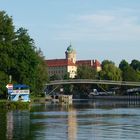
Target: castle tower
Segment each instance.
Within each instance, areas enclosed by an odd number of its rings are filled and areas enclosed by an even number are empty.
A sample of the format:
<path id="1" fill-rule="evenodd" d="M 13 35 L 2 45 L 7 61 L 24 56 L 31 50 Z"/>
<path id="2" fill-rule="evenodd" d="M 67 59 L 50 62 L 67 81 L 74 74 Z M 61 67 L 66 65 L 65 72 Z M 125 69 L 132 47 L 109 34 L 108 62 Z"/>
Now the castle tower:
<path id="1" fill-rule="evenodd" d="M 76 51 L 73 49 L 71 44 L 70 44 L 67 49 L 65 53 L 66 57 L 66 59 L 71 60 L 75 65 L 76 61 Z"/>

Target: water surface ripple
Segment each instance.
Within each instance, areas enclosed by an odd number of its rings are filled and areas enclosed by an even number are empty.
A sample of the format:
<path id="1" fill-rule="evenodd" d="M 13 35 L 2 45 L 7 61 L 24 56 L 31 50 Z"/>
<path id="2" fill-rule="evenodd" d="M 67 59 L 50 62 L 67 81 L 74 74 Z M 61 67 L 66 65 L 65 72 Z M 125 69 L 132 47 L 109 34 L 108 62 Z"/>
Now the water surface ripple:
<path id="1" fill-rule="evenodd" d="M 116 103 L 112 102 L 108 103 L 89 101 L 91 102 L 81 102 L 74 102 L 74 104 L 70 106 L 66 105 L 52 104 L 36 104 L 32 106 L 31 110 L 22 111 L 18 110 L 5 112 L 3 111 L 0 112 L 0 132 L 1 140 L 5 140 L 5 139 L 9 140 L 24 139 L 29 140 L 27 139 L 38 140 L 139 140 L 140 138 L 140 104 L 131 104 L 126 102 L 124 103 Z"/>

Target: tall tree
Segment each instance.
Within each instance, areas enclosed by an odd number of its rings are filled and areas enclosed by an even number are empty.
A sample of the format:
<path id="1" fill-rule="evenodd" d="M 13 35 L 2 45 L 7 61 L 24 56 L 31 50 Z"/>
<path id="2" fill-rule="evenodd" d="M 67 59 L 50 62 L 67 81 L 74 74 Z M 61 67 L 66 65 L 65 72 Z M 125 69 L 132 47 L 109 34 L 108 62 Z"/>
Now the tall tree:
<path id="1" fill-rule="evenodd" d="M 102 69 L 99 74 L 100 74 L 100 79 L 107 80 L 113 80 L 118 81 L 122 80 L 121 71 L 118 67 L 116 67 L 114 62 L 105 60 L 102 62 Z"/>
<path id="2" fill-rule="evenodd" d="M 138 60 L 134 60 L 136 59 L 132 60 L 130 65 L 134 70 L 138 70 L 139 72 L 140 68 L 140 61 Z"/>
<path id="3" fill-rule="evenodd" d="M 15 31 L 13 23 L 12 18 L 7 15 L 4 11 L 1 11 L 0 14 L 0 70 L 1 92 L 5 93 L 5 87 L 8 82 L 8 78 L 10 74 L 12 77 L 12 81 L 13 83 L 17 83 L 26 84 L 30 86 L 32 92 L 40 93 L 47 79 L 47 72 L 46 67 L 44 63 L 44 59 L 40 54 L 40 50 L 37 50 L 36 48 L 33 40 L 29 35 L 26 29 L 22 28 L 20 28 L 16 31 Z"/>
<path id="4" fill-rule="evenodd" d="M 138 79 L 138 74 L 137 72 L 133 67 L 137 68 L 135 66 L 137 65 L 133 64 L 136 62 L 134 60 L 133 63 L 132 62 L 130 66 L 129 63 L 127 61 L 123 60 L 122 60 L 119 65 L 119 67 L 122 71 L 122 79 L 125 81 L 138 81 L 139 77 Z"/>
<path id="5" fill-rule="evenodd" d="M 97 79 L 98 78 L 98 74 L 96 70 L 94 68 L 87 66 L 79 66 L 77 70 L 77 74 L 76 79 Z M 81 99 L 82 98 L 87 98 L 88 97 L 88 93 L 90 92 L 93 87 L 91 84 L 81 84 L 83 85 L 79 84 L 75 84 L 77 85 L 74 85 L 74 90 L 79 91 Z"/>
<path id="6" fill-rule="evenodd" d="M 0 14 L 0 93 L 6 93 L 6 87 L 5 89 L 6 83 L 8 83 L 9 72 L 10 68 L 13 65 L 14 61 L 13 63 L 13 58 L 10 56 L 14 53 L 13 51 L 13 47 L 12 42 L 15 38 L 14 28 L 12 18 L 7 15 L 4 11 L 1 11 Z"/>
<path id="7" fill-rule="evenodd" d="M 124 59 L 120 62 L 119 67 L 122 71 L 124 71 L 129 67 L 129 63 L 125 60 Z"/>
<path id="8" fill-rule="evenodd" d="M 76 79 L 96 79 L 97 78 L 97 74 L 98 74 L 96 70 L 91 67 L 87 66 L 79 66 L 77 70 L 77 74 Z"/>
<path id="9" fill-rule="evenodd" d="M 129 66 L 124 72 L 123 70 L 123 80 L 126 81 L 138 81 L 139 80 L 138 75 L 138 74 L 133 68 Z"/>
<path id="10" fill-rule="evenodd" d="M 115 67 L 115 63 L 111 61 L 107 60 L 104 60 L 102 63 L 102 69 L 99 73 L 99 78 L 103 80 L 108 80 L 121 81 L 122 79 L 122 74 L 120 69 L 116 66 Z M 101 88 L 105 90 L 109 90 L 109 88 L 113 88 L 113 86 L 109 85 L 111 86 L 107 85 L 100 85 Z"/>

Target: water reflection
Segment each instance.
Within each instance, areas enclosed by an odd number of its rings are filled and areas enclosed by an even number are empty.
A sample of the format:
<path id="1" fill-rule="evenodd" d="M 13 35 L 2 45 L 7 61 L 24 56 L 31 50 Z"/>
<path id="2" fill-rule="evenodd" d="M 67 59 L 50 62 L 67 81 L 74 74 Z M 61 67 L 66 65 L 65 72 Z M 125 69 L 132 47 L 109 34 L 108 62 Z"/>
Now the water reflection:
<path id="1" fill-rule="evenodd" d="M 120 108 L 118 107 L 123 108 L 127 108 L 136 107 L 140 107 L 140 101 L 130 101 L 132 100 L 128 101 L 126 100 L 122 101 L 122 100 L 120 101 L 116 100 L 118 101 L 103 100 L 76 100 L 75 99 L 74 104 L 73 106 L 78 109 L 79 108 Z"/>
<path id="2" fill-rule="evenodd" d="M 7 121 L 7 131 L 6 136 L 8 140 L 12 140 L 13 136 L 13 131 L 14 127 L 13 120 L 13 112 L 11 111 L 9 112 L 7 112 L 7 119 L 6 117 Z"/>
<path id="3" fill-rule="evenodd" d="M 29 136 L 30 120 L 30 116 L 29 111 L 8 111 L 6 114 L 6 119 L 7 123 L 6 128 L 7 132 L 6 130 L 6 138 L 9 140 L 17 139 L 21 138 L 19 139 L 24 139 Z"/>
<path id="4" fill-rule="evenodd" d="M 32 131 L 32 135 L 36 136 L 37 139 L 43 139 L 47 138 L 48 140 L 55 139 L 61 139 L 76 140 L 77 138 L 77 116 L 76 109 L 71 106 L 63 105 L 48 105 L 48 104 L 43 107 L 42 105 L 41 105 L 33 107 L 33 109 L 31 115 L 31 127 L 35 129 Z M 37 108 L 37 111 L 39 107 L 42 108 L 40 112 L 35 111 Z M 44 107 L 44 111 L 43 109 Z"/>
<path id="5" fill-rule="evenodd" d="M 17 111 L 19 110 L 4 112 L 0 112 L 0 140 L 13 140 L 24 139 L 29 140 L 27 139 L 46 140 L 77 140 L 81 139 L 92 140 L 132 140 L 139 140 L 140 136 L 140 112 L 139 107 L 140 107 L 139 103 L 127 102 L 89 101 L 89 100 L 82 101 L 74 101 L 74 104 L 72 106 L 56 104 L 34 104 L 30 111 Z"/>
<path id="6" fill-rule="evenodd" d="M 69 107 L 68 114 L 68 139 L 71 140 L 76 140 L 77 138 L 77 116 L 76 111 L 72 106 L 70 109 Z"/>
<path id="7" fill-rule="evenodd" d="M 0 109 L 0 139 L 2 140 L 6 140 L 6 130 L 7 132 L 6 127 L 7 123 L 6 116 L 6 112 L 5 111 L 1 111 Z"/>

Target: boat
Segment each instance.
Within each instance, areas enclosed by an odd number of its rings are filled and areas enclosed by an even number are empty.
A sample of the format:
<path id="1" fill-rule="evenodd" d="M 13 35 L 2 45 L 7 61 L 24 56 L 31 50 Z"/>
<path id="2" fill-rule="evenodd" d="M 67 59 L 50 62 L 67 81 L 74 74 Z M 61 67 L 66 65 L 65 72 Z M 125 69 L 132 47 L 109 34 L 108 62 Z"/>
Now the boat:
<path id="1" fill-rule="evenodd" d="M 93 91 L 89 93 L 88 97 L 89 95 L 89 98 L 92 98 L 94 96 L 104 96 L 111 95 L 115 95 L 115 91 L 108 91 L 100 92 L 96 90 L 98 89 L 93 89 Z"/>
<path id="2" fill-rule="evenodd" d="M 29 86 L 20 84 L 14 84 L 12 89 L 8 90 L 8 99 L 11 101 L 17 101 L 26 102 L 30 102 L 30 96 L 29 98 L 30 92 Z"/>

